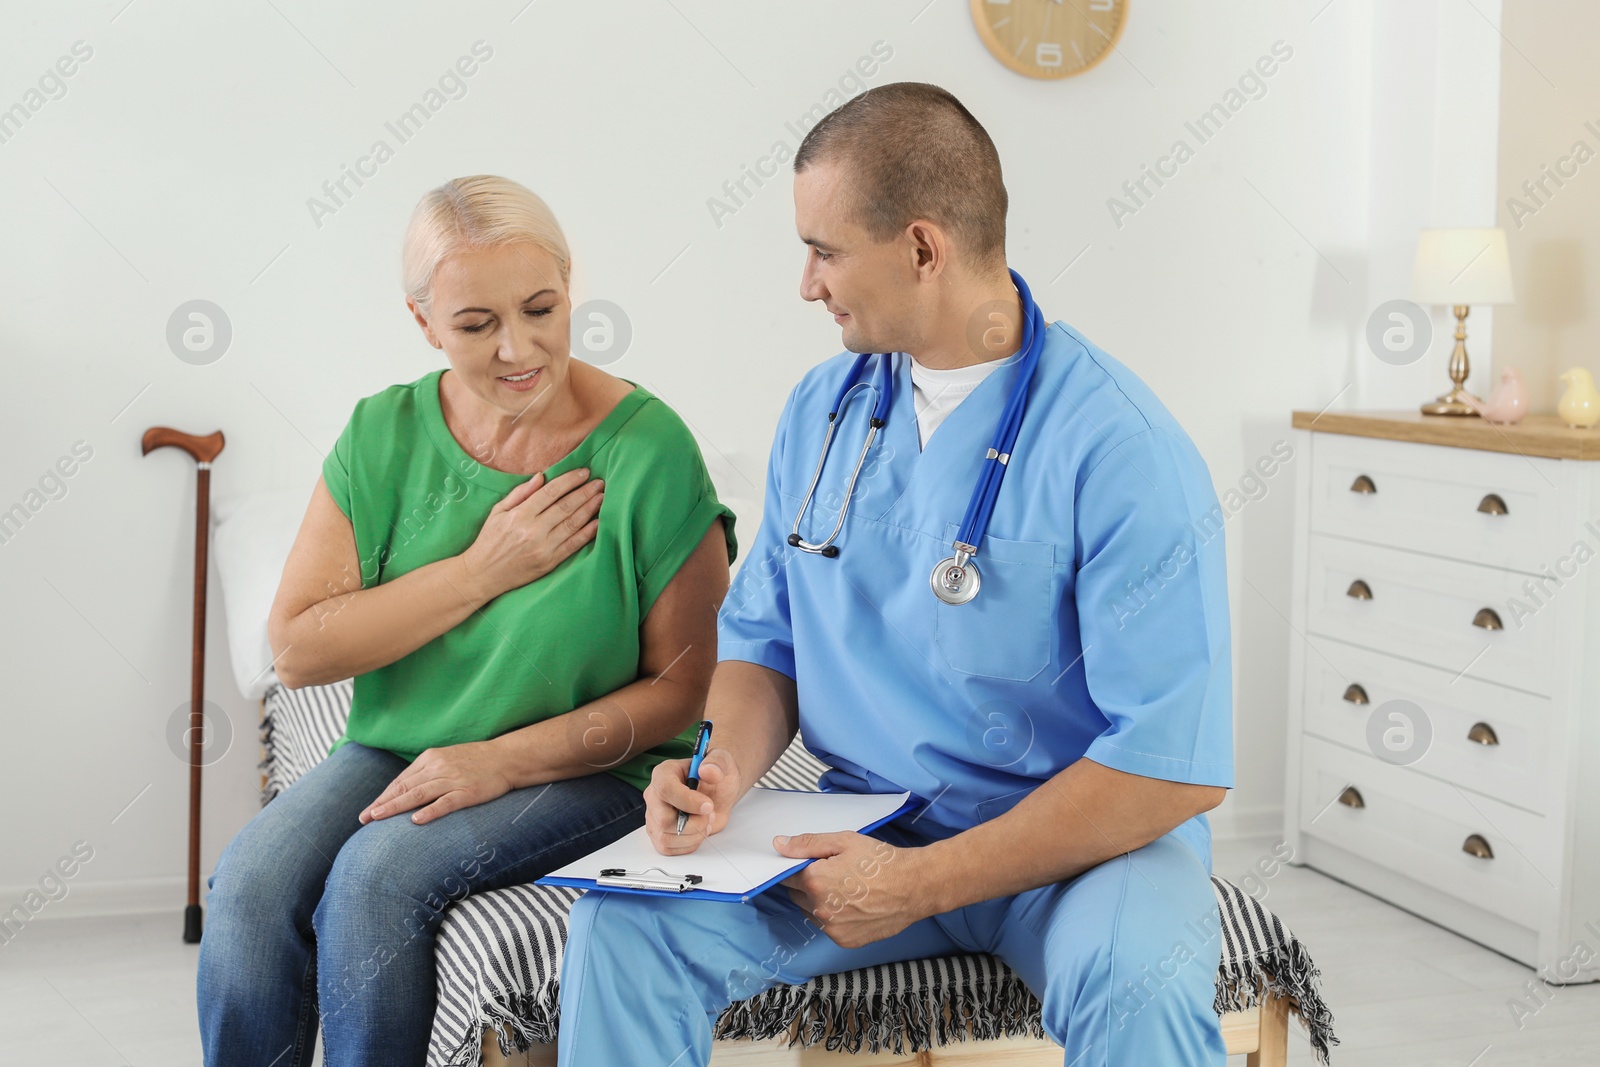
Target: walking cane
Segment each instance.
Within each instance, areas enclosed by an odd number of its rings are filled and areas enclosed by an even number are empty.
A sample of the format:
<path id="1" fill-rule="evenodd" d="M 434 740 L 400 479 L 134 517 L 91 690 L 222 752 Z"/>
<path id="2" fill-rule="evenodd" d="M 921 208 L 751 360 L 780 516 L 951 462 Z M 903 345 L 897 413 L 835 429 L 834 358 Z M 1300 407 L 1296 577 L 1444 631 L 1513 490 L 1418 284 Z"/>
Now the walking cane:
<path id="1" fill-rule="evenodd" d="M 187 943 L 199 943 L 202 931 L 202 914 L 199 899 L 202 741 L 204 728 L 203 705 L 208 535 L 209 521 L 209 479 L 211 463 L 224 448 L 224 437 L 220 430 L 202 438 L 165 427 L 151 427 L 142 437 L 142 454 L 147 455 L 158 447 L 177 447 L 190 454 L 197 464 L 197 482 L 191 690 L 189 735 L 190 745 L 188 860 L 187 904 L 184 915 L 183 941 Z"/>

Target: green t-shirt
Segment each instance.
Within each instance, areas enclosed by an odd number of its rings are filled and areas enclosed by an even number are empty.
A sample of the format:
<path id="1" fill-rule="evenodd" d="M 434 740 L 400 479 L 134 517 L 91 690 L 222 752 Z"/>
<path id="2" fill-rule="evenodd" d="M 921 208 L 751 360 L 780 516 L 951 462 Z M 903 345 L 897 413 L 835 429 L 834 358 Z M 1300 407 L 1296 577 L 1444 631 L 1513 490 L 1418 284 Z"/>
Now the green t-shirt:
<path id="1" fill-rule="evenodd" d="M 736 555 L 733 512 L 718 501 L 698 447 L 682 421 L 666 404 L 637 384 L 573 451 L 545 471 L 547 480 L 578 466 L 605 480 L 606 492 L 595 538 L 539 580 L 501 594 L 457 626 L 387 666 L 356 676 L 347 727 L 329 753 L 351 740 L 413 760 L 424 749 L 492 738 L 585 705 L 638 679 L 641 621 L 719 514 L 725 523 L 729 561 Z M 364 589 L 389 581 L 427 564 L 459 554 L 474 542 L 493 505 L 530 477 L 482 466 L 455 440 L 443 418 L 438 390 L 442 370 L 360 400 L 322 468 L 328 491 L 353 526 Z M 691 754 L 693 728 L 666 743 L 603 769 L 643 790 L 656 763 Z M 631 743 L 625 712 L 574 724 L 574 740 L 587 729 L 615 729 L 619 754 Z"/>

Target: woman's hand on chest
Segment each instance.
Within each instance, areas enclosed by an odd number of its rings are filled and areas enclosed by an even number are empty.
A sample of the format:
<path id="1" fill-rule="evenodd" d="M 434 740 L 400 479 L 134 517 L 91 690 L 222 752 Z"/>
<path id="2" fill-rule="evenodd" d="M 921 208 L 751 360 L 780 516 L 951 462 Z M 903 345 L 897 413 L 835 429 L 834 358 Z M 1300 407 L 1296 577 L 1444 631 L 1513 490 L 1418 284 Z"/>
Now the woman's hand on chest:
<path id="1" fill-rule="evenodd" d="M 590 477 L 588 468 L 576 468 L 546 482 L 542 473 L 510 491 L 490 512 L 473 544 L 461 555 L 464 566 L 486 601 L 539 579 L 595 537 L 598 527 L 598 513 L 604 498 L 604 482 Z"/>

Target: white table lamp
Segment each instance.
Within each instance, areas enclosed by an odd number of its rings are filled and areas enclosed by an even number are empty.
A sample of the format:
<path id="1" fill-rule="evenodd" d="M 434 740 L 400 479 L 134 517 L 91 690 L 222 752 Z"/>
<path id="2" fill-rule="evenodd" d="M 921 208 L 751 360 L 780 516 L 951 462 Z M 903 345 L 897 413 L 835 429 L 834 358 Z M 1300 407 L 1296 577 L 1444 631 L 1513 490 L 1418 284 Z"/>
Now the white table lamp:
<path id="1" fill-rule="evenodd" d="M 1500 228 L 1436 228 L 1419 232 L 1412 287 L 1412 299 L 1419 304 L 1451 304 L 1456 317 L 1455 345 L 1448 367 L 1453 389 L 1435 400 L 1421 405 L 1422 413 L 1440 415 L 1476 415 L 1467 399 L 1477 400 L 1462 388 L 1470 370 L 1466 347 L 1465 321 L 1472 304 L 1510 304 L 1514 301 L 1506 237 Z"/>

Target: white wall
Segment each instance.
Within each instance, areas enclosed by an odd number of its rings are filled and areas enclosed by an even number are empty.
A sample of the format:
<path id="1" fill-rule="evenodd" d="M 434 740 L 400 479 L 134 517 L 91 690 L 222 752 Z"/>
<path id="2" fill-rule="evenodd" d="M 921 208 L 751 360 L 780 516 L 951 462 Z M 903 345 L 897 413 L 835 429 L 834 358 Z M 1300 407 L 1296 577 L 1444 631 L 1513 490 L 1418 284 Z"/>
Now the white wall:
<path id="1" fill-rule="evenodd" d="M 1012 201 L 1009 254 L 1051 318 L 1066 318 L 1144 376 L 1192 433 L 1223 492 L 1284 434 L 1290 408 L 1417 402 L 1415 383 L 1386 386 L 1358 339 L 1374 295 L 1408 272 L 1413 231 L 1464 188 L 1434 164 L 1456 158 L 1439 134 L 1474 130 L 1484 94 L 1456 95 L 1453 64 L 1498 52 L 1484 18 L 1444 14 L 1436 0 L 1388 2 L 1377 20 L 1370 0 L 1209 4 L 1137 0 L 1117 54 L 1088 75 L 1051 85 L 1010 74 L 982 50 L 965 5 L 952 0 L 759 6 L 722 2 L 387 4 L 10 4 L 0 48 L 0 108 L 22 99 L 30 83 L 81 39 L 94 53 L 0 150 L 3 400 L 0 509 L 23 499 L 45 469 L 82 439 L 95 454 L 0 552 L 0 646 L 6 682 L 0 905 L 9 905 L 80 838 L 96 849 L 67 899 L 43 914 L 153 905 L 180 910 L 187 772 L 165 741 L 168 716 L 187 699 L 193 469 L 176 451 L 141 459 L 137 439 L 152 424 L 229 436 L 213 480 L 216 495 L 310 483 L 354 400 L 440 365 L 403 313 L 396 253 L 405 217 L 422 190 L 460 173 L 504 172 L 542 193 L 556 210 L 577 253 L 580 293 L 621 304 L 636 328 L 632 350 L 610 369 L 645 384 L 674 405 L 735 474 L 724 488 L 755 503 L 772 426 L 790 383 L 840 346 L 831 321 L 796 296 L 800 263 L 786 168 L 717 226 L 706 202 L 781 141 L 794 148 L 793 123 L 881 40 L 894 54 L 867 83 L 931 79 L 954 91 L 986 125 L 1000 148 Z M 1218 820 L 1220 830 L 1273 826 L 1281 789 L 1289 464 L 1227 527 L 1236 642 L 1238 788 Z M 234 691 L 214 581 L 207 696 L 226 709 L 236 736 L 230 754 L 207 770 L 203 869 L 253 811 L 256 709 Z M 235 330 L 227 356 L 208 367 L 180 362 L 163 337 L 172 309 L 196 297 L 219 303 Z M 399 146 L 384 127 L 481 39 L 494 53 L 412 141 Z M 1294 53 L 1205 145 L 1184 129 L 1281 39 Z M 314 222 L 305 202 L 382 137 L 397 150 L 335 214 Z M 1118 227 L 1107 202 L 1183 137 L 1195 155 Z M 1453 163 L 1493 187 L 1492 144 Z M 1438 349 L 1422 395 L 1444 378 Z M 1402 122 L 1431 134 L 1412 142 L 1391 127 Z M 1426 159 L 1427 183 L 1404 177 Z"/>
<path id="2" fill-rule="evenodd" d="M 1556 5 L 1543 0 L 1509 0 L 1502 31 L 1519 47 L 1507 52 L 1503 80 L 1498 224 L 1506 229 L 1517 304 L 1499 309 L 1494 328 L 1502 369 L 1513 365 L 1523 373 L 1534 412 L 1554 412 L 1564 387 L 1557 375 L 1578 364 L 1600 374 L 1600 274 L 1594 267 L 1600 254 L 1600 188 L 1588 163 L 1599 145 L 1600 116 L 1593 103 L 1600 98 L 1600 69 L 1590 60 L 1591 44 L 1600 34 L 1600 5 L 1571 0 Z M 1573 176 L 1576 155 L 1587 163 Z M 1580 140 L 1587 151 L 1573 152 Z M 1545 175 L 1555 173 L 1558 186 Z"/>

